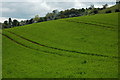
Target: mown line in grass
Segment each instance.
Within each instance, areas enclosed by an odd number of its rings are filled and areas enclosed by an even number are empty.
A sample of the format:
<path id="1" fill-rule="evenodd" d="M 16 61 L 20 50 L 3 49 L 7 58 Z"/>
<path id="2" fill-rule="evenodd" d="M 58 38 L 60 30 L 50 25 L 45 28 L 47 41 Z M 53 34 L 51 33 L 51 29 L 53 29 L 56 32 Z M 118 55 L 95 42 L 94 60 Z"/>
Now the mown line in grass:
<path id="1" fill-rule="evenodd" d="M 114 27 L 108 26 L 97 24 L 85 22 L 80 21 L 68 20 L 64 20 L 68 22 L 72 22 L 79 23 L 92 25 L 99 26 L 106 28 L 109 28 L 114 29 Z M 115 26 L 115 25 L 114 24 L 114 26 Z"/>
<path id="2" fill-rule="evenodd" d="M 110 56 L 98 54 L 88 53 L 76 51 L 72 50 L 68 50 L 54 47 L 49 46 L 42 44 L 39 43 L 28 39 L 24 37 L 14 33 L 10 31 L 8 31 L 8 32 L 17 36 L 21 38 L 30 42 L 34 44 L 36 44 L 40 46 L 41 46 L 52 49 L 57 50 L 69 52 L 82 54 L 95 56 L 106 57 L 117 58 L 119 57 L 114 56 Z"/>

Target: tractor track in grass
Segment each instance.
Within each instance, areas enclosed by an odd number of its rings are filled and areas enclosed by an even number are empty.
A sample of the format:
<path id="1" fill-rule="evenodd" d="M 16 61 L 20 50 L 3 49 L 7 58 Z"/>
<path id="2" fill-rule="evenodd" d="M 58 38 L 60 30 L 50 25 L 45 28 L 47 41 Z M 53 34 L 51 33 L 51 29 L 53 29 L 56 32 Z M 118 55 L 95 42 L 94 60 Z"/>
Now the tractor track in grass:
<path id="1" fill-rule="evenodd" d="M 99 26 L 106 28 L 110 28 L 114 30 L 115 30 L 114 27 L 108 26 L 97 24 L 85 22 L 79 21 L 68 20 L 64 20 L 68 22 L 72 22 L 79 23 L 92 25 Z M 113 25 L 116 26 L 118 25 Z M 97 21 L 97 23 L 98 23 L 98 22 Z M 101 22 L 101 24 L 102 24 L 102 23 Z M 104 24 L 105 24 L 105 23 L 104 22 Z"/>
<path id="2" fill-rule="evenodd" d="M 41 46 L 55 50 L 63 51 L 67 52 L 76 53 L 87 55 L 95 56 L 104 57 L 116 58 L 120 58 L 115 56 L 110 56 L 98 54 L 88 53 L 76 51 L 72 50 L 68 50 L 54 47 L 52 47 L 42 44 L 39 43 L 28 39 L 24 37 L 14 33 L 10 31 L 6 31 L 17 36 L 21 38 L 34 44 L 36 44 L 40 46 Z M 58 53 L 51 53 L 53 54 L 57 54 Z M 61 55 L 63 54 L 58 54 L 60 55 Z M 46 52 L 48 51 L 43 51 Z M 7 37 L 9 37 L 8 35 Z M 20 42 L 19 44 L 21 44 Z M 24 45 L 23 43 L 22 45 Z M 25 46 L 26 46 L 26 45 L 25 44 Z M 28 47 L 28 46 L 27 45 L 27 47 Z M 38 50 L 38 49 L 37 48 L 37 50 Z"/>
<path id="3" fill-rule="evenodd" d="M 24 47 L 38 51 L 45 52 L 46 53 L 55 54 L 61 56 L 65 56 L 63 54 L 53 53 L 55 52 L 46 51 L 34 48 L 21 43 L 17 41 L 6 35 L 2 33 L 2 35 L 6 37 L 12 41 Z M 69 56 L 65 55 L 68 57 L 71 57 Z M 1 34 L 1 33 L 0 32 L 0 34 Z"/>
<path id="4" fill-rule="evenodd" d="M 118 25 L 111 24 L 100 22 L 94 21 L 90 21 L 93 22 L 100 24 L 107 25 L 118 26 Z"/>

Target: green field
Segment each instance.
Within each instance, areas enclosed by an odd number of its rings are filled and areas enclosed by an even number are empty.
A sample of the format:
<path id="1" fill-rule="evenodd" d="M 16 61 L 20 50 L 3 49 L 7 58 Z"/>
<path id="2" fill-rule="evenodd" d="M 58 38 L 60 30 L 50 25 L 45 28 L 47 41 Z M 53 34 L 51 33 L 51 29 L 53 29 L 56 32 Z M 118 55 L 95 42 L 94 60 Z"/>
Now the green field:
<path id="1" fill-rule="evenodd" d="M 2 78 L 2 35 L 0 34 L 0 79 Z M 1 34 L 2 32 L 2 30 L 0 28 L 0 32 Z"/>
<path id="2" fill-rule="evenodd" d="M 3 30 L 3 47 L 2 45 L 3 51 L 2 57 L 3 59 L 3 66 L 2 70 L 3 78 L 117 78 L 118 76 L 118 44 L 118 13 L 113 13 L 109 14 L 99 14 L 95 15 L 78 17 L 62 19 L 49 21 L 22 26 Z"/>

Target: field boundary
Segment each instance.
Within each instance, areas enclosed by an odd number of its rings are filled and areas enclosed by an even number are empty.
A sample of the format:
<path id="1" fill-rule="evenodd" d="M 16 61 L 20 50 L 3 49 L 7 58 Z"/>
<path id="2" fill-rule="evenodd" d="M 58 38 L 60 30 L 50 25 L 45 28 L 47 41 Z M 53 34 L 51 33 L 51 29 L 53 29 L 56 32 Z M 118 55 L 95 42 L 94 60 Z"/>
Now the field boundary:
<path id="1" fill-rule="evenodd" d="M 52 47 L 42 44 L 39 43 L 28 39 L 24 37 L 14 33 L 10 31 L 6 31 L 17 36 L 21 38 L 34 44 L 36 44 L 40 46 L 41 46 L 52 49 L 57 50 L 68 52 L 77 53 L 82 54 L 96 56 L 105 57 L 116 58 L 120 58 L 115 56 L 110 56 L 98 54 L 88 53 L 76 51 L 72 50 L 68 50 L 54 47 Z M 37 48 L 37 50 L 38 50 L 38 49 Z M 45 52 L 46 52 L 46 51 L 45 50 Z"/>

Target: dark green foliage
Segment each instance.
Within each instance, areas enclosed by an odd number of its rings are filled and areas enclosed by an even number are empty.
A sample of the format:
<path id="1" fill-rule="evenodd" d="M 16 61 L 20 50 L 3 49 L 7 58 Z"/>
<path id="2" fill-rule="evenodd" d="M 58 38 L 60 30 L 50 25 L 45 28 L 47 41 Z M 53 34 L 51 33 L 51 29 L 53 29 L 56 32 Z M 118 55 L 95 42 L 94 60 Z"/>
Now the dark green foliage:
<path id="1" fill-rule="evenodd" d="M 40 18 L 39 15 L 35 15 L 34 19 L 33 17 L 34 22 L 38 22 Z"/>
<path id="2" fill-rule="evenodd" d="M 4 21 L 4 24 L 7 25 L 8 25 L 8 21 Z"/>
<path id="3" fill-rule="evenodd" d="M 92 5 L 88 8 L 84 9 L 85 8 L 79 9 L 77 9 L 73 8 L 61 11 L 55 10 L 54 9 L 51 13 L 47 13 L 45 17 L 40 17 L 37 15 L 36 14 L 35 18 L 31 18 L 30 20 L 20 21 L 21 22 L 15 21 L 13 23 L 11 18 L 9 18 L 9 19 L 7 23 L 9 24 L 4 23 L 6 24 L 3 24 L 3 28 L 10 28 L 16 26 L 20 26 L 34 23 L 47 21 L 51 20 L 55 20 L 65 18 L 75 17 L 87 15 L 91 14 L 89 15 L 104 13 L 105 13 L 120 12 L 120 11 L 117 6 L 119 6 L 119 4 L 115 5 L 115 8 L 114 6 L 112 7 L 115 9 L 111 10 L 113 8 L 110 7 L 111 8 L 107 8 L 108 4 L 103 5 L 103 8 L 95 8 L 94 5 Z"/>
<path id="4" fill-rule="evenodd" d="M 8 21 L 4 21 L 3 26 L 2 24 L 3 30 L 5 28 L 9 28 L 8 23 L 9 25 Z"/>
<path id="5" fill-rule="evenodd" d="M 64 11 L 61 11 L 60 14 L 61 19 L 62 18 L 75 17 L 83 15 L 83 14 L 85 11 L 85 9 L 84 8 L 80 9 L 77 9 L 73 8 L 69 10 L 70 9 L 68 9 Z"/>
<path id="6" fill-rule="evenodd" d="M 47 17 L 40 17 L 38 21 L 39 22 L 47 21 Z"/>
<path id="7" fill-rule="evenodd" d="M 120 10 L 119 9 L 115 9 L 115 12 L 120 12 Z"/>
<path id="8" fill-rule="evenodd" d="M 94 9 L 94 5 L 92 5 L 88 8 L 91 10 Z"/>
<path id="9" fill-rule="evenodd" d="M 108 5 L 109 4 L 105 4 L 104 6 L 103 4 L 103 9 L 106 9 Z"/>
<path id="10" fill-rule="evenodd" d="M 86 60 L 82 62 L 82 64 L 86 64 L 88 62 Z"/>
<path id="11" fill-rule="evenodd" d="M 29 20 L 26 20 L 26 24 L 29 24 Z"/>
<path id="12" fill-rule="evenodd" d="M 9 19 L 8 23 L 9 21 L 9 26 L 12 27 L 12 19 L 10 17 Z"/>
<path id="13" fill-rule="evenodd" d="M 34 21 L 32 17 L 29 21 L 29 25 L 30 24 L 34 23 Z"/>
<path id="14" fill-rule="evenodd" d="M 3 22 L 5 23 L 2 24 L 2 29 L 7 28 L 15 27 L 16 26 L 20 26 L 19 20 L 18 22 L 15 18 L 12 22 L 12 19 L 10 17 L 7 22 L 7 20 Z"/>
<path id="15" fill-rule="evenodd" d="M 116 4 L 120 4 L 120 1 L 116 1 Z"/>
<path id="16" fill-rule="evenodd" d="M 95 14 L 99 13 L 98 12 L 98 10 L 96 9 L 92 12 Z"/>
<path id="17" fill-rule="evenodd" d="M 107 11 L 105 12 L 107 13 L 111 13 L 113 11 L 109 10 Z"/>
<path id="18" fill-rule="evenodd" d="M 103 10 L 103 8 L 98 8 L 98 10 Z"/>
<path id="19" fill-rule="evenodd" d="M 85 12 L 85 9 L 83 8 L 79 10 L 82 12 Z"/>
<path id="20" fill-rule="evenodd" d="M 18 26 L 19 26 L 19 23 L 15 18 L 12 23 L 13 27 Z"/>

